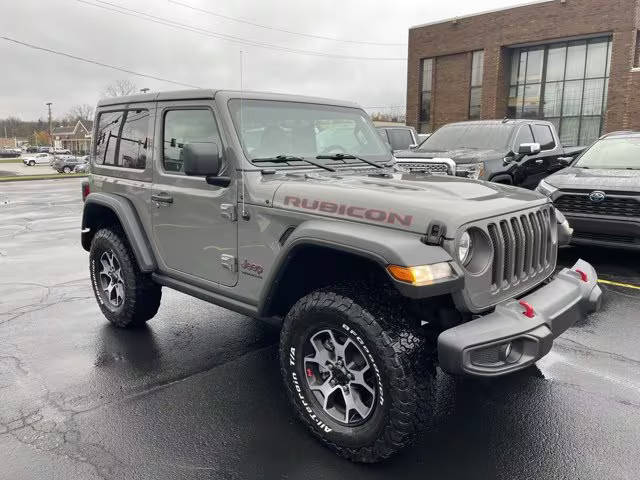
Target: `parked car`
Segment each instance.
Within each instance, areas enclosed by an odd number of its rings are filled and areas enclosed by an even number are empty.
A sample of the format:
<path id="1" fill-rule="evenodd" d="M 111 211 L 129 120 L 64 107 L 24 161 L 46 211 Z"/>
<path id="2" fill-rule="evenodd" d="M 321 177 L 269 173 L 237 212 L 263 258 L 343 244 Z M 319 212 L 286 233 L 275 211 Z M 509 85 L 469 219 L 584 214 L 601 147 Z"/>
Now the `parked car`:
<path id="1" fill-rule="evenodd" d="M 75 167 L 82 164 L 86 164 L 86 157 L 77 157 L 73 155 L 55 155 L 53 160 L 51 163 L 52 168 L 53 168 L 60 173 L 64 173 L 68 174 L 73 172 Z"/>
<path id="2" fill-rule="evenodd" d="M 68 149 L 63 149 L 55 148 L 52 153 L 55 155 L 70 155 L 73 153 Z"/>
<path id="3" fill-rule="evenodd" d="M 85 157 L 88 159 L 81 163 L 80 163 L 74 167 L 74 173 L 89 173 L 89 168 L 88 157 Z"/>
<path id="4" fill-rule="evenodd" d="M 35 146 L 29 146 L 25 148 L 24 147 L 24 152 L 29 153 L 38 153 L 39 149 L 39 147 Z"/>
<path id="5" fill-rule="evenodd" d="M 410 126 L 381 126 L 376 127 L 385 141 L 389 144 L 394 152 L 402 150 L 408 150 L 418 146 L 419 142 L 416 130 Z"/>
<path id="6" fill-rule="evenodd" d="M 8 148 L 0 148 L 0 158 L 16 158 L 20 156 L 21 155 L 21 151 L 20 149 Z"/>
<path id="7" fill-rule="evenodd" d="M 554 204 L 568 219 L 574 230 L 573 243 L 577 244 L 619 247 L 640 250 L 640 132 L 615 132 L 603 136 L 574 161 L 571 166 L 552 175 L 541 181 L 537 190 L 552 199 Z"/>
<path id="8" fill-rule="evenodd" d="M 451 176 L 414 175 L 395 169 L 393 157 L 363 109 L 353 103 L 280 94 L 205 90 L 189 90 L 100 100 L 96 112 L 92 174 L 81 186 L 84 202 L 80 242 L 87 251 L 91 282 L 99 307 L 110 322 L 121 328 L 141 326 L 158 312 L 163 285 L 256 318 L 281 321 L 280 364 L 285 390 L 300 420 L 327 446 L 352 461 L 379 462 L 410 443 L 427 422 L 436 400 L 434 388 L 436 359 L 443 372 L 478 377 L 495 377 L 526 368 L 550 351 L 554 338 L 601 304 L 595 269 L 584 260 L 556 272 L 557 245 L 567 240 L 567 222 L 560 224 L 550 201 L 540 193 Z"/>
<path id="9" fill-rule="evenodd" d="M 43 165 L 49 165 L 53 158 L 49 153 L 35 153 L 37 154 L 30 155 L 23 157 L 23 163 L 28 166 Z"/>
<path id="10" fill-rule="evenodd" d="M 567 166 L 569 161 L 583 151 L 584 147 L 565 148 L 561 144 L 553 123 L 543 121 L 523 119 L 515 120 L 504 119 L 463 122 L 448 124 L 438 129 L 416 149 L 396 153 L 399 164 L 408 166 L 412 163 L 423 162 L 435 157 L 451 158 L 456 164 L 456 174 L 468 178 L 486 180 L 533 189 L 537 186 L 541 179 Z"/>
<path id="11" fill-rule="evenodd" d="M 37 147 L 37 152 L 40 153 L 52 153 L 53 151 L 53 147 L 49 146 L 41 146 Z"/>

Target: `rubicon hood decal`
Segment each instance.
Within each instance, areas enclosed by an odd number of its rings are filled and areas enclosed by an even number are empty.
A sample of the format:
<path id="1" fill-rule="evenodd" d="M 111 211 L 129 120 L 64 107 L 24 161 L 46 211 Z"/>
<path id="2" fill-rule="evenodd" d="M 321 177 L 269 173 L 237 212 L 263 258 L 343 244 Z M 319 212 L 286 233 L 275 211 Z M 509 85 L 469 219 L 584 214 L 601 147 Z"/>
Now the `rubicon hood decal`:
<path id="1" fill-rule="evenodd" d="M 411 226 L 413 221 L 413 216 L 394 212 L 354 205 L 349 205 L 295 196 L 285 196 L 283 203 L 286 206 L 310 210 L 315 210 L 326 213 L 360 219 L 364 219 L 377 222 L 400 225 L 407 227 Z"/>

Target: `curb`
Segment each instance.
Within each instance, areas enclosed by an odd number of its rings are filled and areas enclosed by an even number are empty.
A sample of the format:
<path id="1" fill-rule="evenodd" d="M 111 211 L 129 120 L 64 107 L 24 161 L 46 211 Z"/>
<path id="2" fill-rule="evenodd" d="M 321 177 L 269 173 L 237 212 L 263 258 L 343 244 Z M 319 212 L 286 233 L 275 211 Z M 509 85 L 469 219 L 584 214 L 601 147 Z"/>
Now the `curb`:
<path id="1" fill-rule="evenodd" d="M 8 177 L 0 177 L 0 183 L 4 182 L 19 181 L 42 180 L 52 180 L 74 178 L 78 178 L 87 177 L 87 174 L 46 174 L 44 175 L 26 175 L 20 176 L 20 175 Z"/>

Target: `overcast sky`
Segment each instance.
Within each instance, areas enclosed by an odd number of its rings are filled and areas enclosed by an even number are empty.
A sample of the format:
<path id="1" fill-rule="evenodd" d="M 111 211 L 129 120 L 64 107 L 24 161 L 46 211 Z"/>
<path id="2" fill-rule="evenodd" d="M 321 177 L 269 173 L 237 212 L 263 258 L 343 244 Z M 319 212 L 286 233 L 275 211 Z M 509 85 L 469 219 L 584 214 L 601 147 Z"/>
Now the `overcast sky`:
<path id="1" fill-rule="evenodd" d="M 313 56 L 252 46 L 155 23 L 88 4 L 98 3 L 109 8 L 119 5 L 155 17 L 156 21 L 168 20 L 216 33 L 287 48 L 345 56 L 407 58 L 407 33 L 410 26 L 477 12 L 521 4 L 529 0 L 458 0 L 450 2 L 422 0 L 381 1 L 327 0 L 312 2 L 304 0 L 174 0 L 222 15 L 284 30 L 340 39 L 406 45 L 386 46 L 351 43 L 306 37 L 246 24 L 196 11 L 165 0 L 107 0 L 110 5 L 98 0 L 13 0 L 4 2 L 0 19 L 0 35 L 127 69 L 192 85 L 216 88 L 240 88 L 240 50 L 244 51 L 243 89 L 285 92 L 353 100 L 366 107 L 404 105 L 406 92 L 406 62 L 397 60 L 359 60 Z M 62 117 L 75 103 L 95 104 L 105 86 L 118 79 L 130 79 L 139 87 L 161 90 L 184 88 L 168 83 L 139 77 L 20 46 L 0 39 L 0 118 L 15 116 L 28 120 L 46 117 L 46 102 L 53 102 L 54 115 Z"/>

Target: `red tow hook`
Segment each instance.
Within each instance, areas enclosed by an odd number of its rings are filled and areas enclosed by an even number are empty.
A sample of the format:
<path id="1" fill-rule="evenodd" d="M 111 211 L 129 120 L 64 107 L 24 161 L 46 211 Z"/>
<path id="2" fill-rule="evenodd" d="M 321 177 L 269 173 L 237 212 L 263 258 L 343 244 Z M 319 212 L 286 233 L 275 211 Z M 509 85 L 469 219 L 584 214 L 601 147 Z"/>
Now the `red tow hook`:
<path id="1" fill-rule="evenodd" d="M 582 281 L 584 282 L 588 282 L 588 277 L 586 273 L 582 270 L 578 269 L 574 270 L 580 275 Z"/>
<path id="2" fill-rule="evenodd" d="M 530 318 L 534 318 L 535 316 L 535 312 L 533 306 L 524 300 L 520 300 L 519 303 L 526 310 L 522 313 L 527 317 Z"/>
<path id="3" fill-rule="evenodd" d="M 311 378 L 315 375 L 313 375 L 313 371 L 309 368 L 307 368 L 306 371 L 307 377 Z"/>

